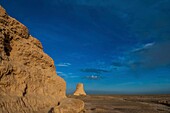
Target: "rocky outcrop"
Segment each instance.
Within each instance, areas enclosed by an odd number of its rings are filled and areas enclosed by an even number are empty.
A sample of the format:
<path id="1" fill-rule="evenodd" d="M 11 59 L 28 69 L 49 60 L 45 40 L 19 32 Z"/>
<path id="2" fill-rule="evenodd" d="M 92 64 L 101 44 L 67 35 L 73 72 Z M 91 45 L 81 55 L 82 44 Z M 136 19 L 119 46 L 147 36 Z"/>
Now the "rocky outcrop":
<path id="1" fill-rule="evenodd" d="M 81 95 L 85 96 L 86 94 L 84 90 L 84 87 L 82 83 L 78 83 L 80 84 L 77 84 L 76 90 L 73 95 L 77 96 L 81 96 Z"/>
<path id="2" fill-rule="evenodd" d="M 55 107 L 51 109 L 51 113 L 77 113 L 81 111 L 82 109 L 83 111 L 84 106 L 84 102 L 80 100 L 68 98 L 66 99 L 64 99 L 60 104 L 60 106 L 55 106 Z"/>
<path id="3" fill-rule="evenodd" d="M 53 60 L 49 56 L 43 52 L 43 48 L 40 42 L 35 38 L 30 35 L 28 29 L 22 24 L 13 18 L 7 15 L 6 11 L 0 6 L 0 113 L 48 113 L 51 109 L 55 107 L 55 110 L 60 108 L 60 103 L 63 103 L 61 107 L 62 108 L 68 99 L 66 97 L 65 92 L 66 88 L 66 84 L 63 79 L 56 75 L 56 72 Z M 80 111 L 81 108 L 76 107 L 77 111 L 75 113 Z M 80 102 L 80 100 L 73 100 L 77 102 Z M 81 107 L 85 105 L 81 102 Z M 54 106 L 58 106 L 57 108 Z M 61 112 L 56 112 L 59 113 Z"/>

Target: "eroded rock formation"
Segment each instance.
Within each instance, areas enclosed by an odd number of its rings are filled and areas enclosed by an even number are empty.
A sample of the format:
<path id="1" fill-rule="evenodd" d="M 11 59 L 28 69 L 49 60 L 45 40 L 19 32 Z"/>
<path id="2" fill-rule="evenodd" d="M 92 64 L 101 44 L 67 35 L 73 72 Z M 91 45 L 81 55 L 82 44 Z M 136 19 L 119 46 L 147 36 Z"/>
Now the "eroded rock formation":
<path id="1" fill-rule="evenodd" d="M 84 95 L 85 97 L 86 94 L 84 90 L 84 87 L 82 83 L 78 83 L 76 89 L 76 90 L 73 95 L 78 96 Z"/>
<path id="2" fill-rule="evenodd" d="M 50 109 L 56 109 L 51 111 L 52 112 L 61 113 L 57 111 L 60 108 L 60 104 L 63 103 L 61 107 L 64 106 L 64 103 L 74 102 L 78 102 L 82 107 L 75 107 L 76 111 L 75 113 L 80 111 L 84 105 L 83 101 L 77 100 L 67 101 L 66 95 L 65 96 L 66 84 L 63 79 L 56 75 L 56 72 L 53 60 L 49 56 L 43 52 L 43 48 L 40 42 L 36 39 L 30 35 L 28 29 L 22 24 L 13 18 L 7 15 L 6 11 L 0 6 L 0 113 L 50 113 Z M 66 111 L 73 111 L 70 108 Z"/>
<path id="3" fill-rule="evenodd" d="M 63 99 L 60 104 L 59 106 L 55 106 L 55 107 L 51 109 L 51 113 L 77 113 L 81 111 L 82 109 L 83 111 L 84 106 L 84 102 L 80 100 L 68 98 L 64 99 Z"/>

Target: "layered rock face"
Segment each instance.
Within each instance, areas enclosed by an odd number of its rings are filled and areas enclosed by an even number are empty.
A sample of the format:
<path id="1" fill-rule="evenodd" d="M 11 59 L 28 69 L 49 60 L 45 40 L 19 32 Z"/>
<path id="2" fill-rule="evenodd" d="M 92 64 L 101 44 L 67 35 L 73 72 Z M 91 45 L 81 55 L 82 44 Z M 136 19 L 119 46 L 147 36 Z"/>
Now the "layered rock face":
<path id="1" fill-rule="evenodd" d="M 43 48 L 40 42 L 29 34 L 28 29 L 22 24 L 13 18 L 7 15 L 6 11 L 0 6 L 0 113 L 49 113 L 51 108 L 56 108 L 55 105 L 59 107 L 63 100 L 67 100 L 65 95 L 66 85 L 65 81 L 63 79 L 56 75 L 56 72 L 53 60 L 49 56 L 43 52 Z M 81 103 L 82 107 L 85 105 Z M 81 102 L 77 100 L 73 101 Z M 79 109 L 81 108 L 76 108 Z M 56 112 L 59 113 L 61 112 Z"/>
<path id="2" fill-rule="evenodd" d="M 77 96 L 86 95 L 85 90 L 84 92 L 84 87 L 82 83 L 78 83 L 80 84 L 77 84 L 76 90 L 73 95 Z"/>

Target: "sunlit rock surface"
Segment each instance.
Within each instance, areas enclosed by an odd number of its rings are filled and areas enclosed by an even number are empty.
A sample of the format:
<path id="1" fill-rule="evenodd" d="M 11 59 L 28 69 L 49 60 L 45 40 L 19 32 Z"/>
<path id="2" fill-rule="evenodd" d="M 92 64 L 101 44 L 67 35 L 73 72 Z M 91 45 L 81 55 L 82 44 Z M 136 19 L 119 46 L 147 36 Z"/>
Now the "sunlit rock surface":
<path id="1" fill-rule="evenodd" d="M 40 42 L 35 38 L 30 35 L 28 29 L 22 24 L 13 18 L 7 15 L 6 11 L 0 6 L 0 113 L 48 113 L 53 107 L 58 106 L 60 109 L 60 103 L 67 104 L 67 100 L 71 100 L 73 99 L 67 99 L 65 93 L 66 88 L 66 84 L 64 80 L 58 76 L 57 76 L 53 60 L 49 56 L 43 52 L 43 48 Z M 76 102 L 80 102 L 79 105 L 83 105 L 79 108 L 74 104 L 75 113 L 80 111 L 84 105 L 82 101 L 78 100 L 74 100 Z M 61 112 L 56 112 L 59 113 Z"/>
<path id="2" fill-rule="evenodd" d="M 76 89 L 76 90 L 73 95 L 77 96 L 81 96 L 84 95 L 85 97 L 86 94 L 84 90 L 84 85 L 82 83 L 78 83 Z"/>

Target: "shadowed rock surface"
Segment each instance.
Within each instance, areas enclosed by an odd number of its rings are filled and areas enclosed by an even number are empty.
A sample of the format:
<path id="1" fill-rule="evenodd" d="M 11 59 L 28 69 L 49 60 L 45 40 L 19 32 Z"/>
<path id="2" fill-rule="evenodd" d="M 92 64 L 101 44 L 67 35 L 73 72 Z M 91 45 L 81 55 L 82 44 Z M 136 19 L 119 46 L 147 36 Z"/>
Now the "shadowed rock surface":
<path id="1" fill-rule="evenodd" d="M 77 96 L 84 95 L 85 97 L 86 94 L 84 90 L 84 85 L 82 83 L 78 83 L 76 89 L 76 90 L 73 95 Z"/>
<path id="2" fill-rule="evenodd" d="M 22 24 L 13 18 L 7 15 L 6 11 L 0 6 L 0 113 L 45 113 L 52 112 L 51 108 L 57 108 L 54 106 L 58 106 L 57 109 L 61 108 L 60 107 L 60 102 L 62 106 L 66 106 L 65 104 L 75 103 L 73 107 L 76 112 L 75 113 L 80 111 L 84 105 L 82 101 L 74 99 L 67 99 L 65 93 L 66 88 L 66 84 L 63 79 L 56 75 L 56 72 L 53 60 L 49 56 L 43 52 L 43 48 L 40 42 L 36 39 L 30 35 L 28 29 Z M 76 105 L 78 102 L 80 106 L 76 107 Z M 68 111 L 70 112 L 73 110 L 69 108 Z M 59 112 L 53 112 L 56 113 L 61 113 Z M 66 112 L 61 112 L 64 113 Z"/>

